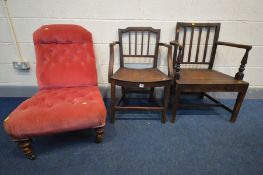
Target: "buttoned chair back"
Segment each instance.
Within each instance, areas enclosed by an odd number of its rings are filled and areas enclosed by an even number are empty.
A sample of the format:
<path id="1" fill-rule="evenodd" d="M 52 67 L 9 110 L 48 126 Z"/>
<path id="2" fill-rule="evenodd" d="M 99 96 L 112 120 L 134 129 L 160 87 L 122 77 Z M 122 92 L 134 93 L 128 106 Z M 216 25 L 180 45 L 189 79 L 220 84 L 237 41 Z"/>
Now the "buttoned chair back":
<path id="1" fill-rule="evenodd" d="M 47 25 L 43 26 L 34 32 L 33 37 L 35 47 L 36 59 L 36 73 L 38 84 L 40 89 L 66 87 L 91 86 L 97 85 L 97 76 L 95 60 L 92 37 L 92 34 L 81 26 L 74 25 L 60 24 L 54 25 Z"/>

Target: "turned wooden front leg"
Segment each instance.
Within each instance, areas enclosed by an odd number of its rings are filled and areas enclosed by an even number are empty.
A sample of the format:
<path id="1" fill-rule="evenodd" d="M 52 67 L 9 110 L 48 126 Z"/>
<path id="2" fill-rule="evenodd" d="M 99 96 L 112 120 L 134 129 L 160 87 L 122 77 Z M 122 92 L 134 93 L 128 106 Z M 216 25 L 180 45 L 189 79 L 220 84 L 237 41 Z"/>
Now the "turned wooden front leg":
<path id="1" fill-rule="evenodd" d="M 104 135 L 104 127 L 97 127 L 99 128 L 95 128 L 96 136 L 96 141 L 97 143 L 101 143 L 103 141 Z"/>
<path id="2" fill-rule="evenodd" d="M 19 147 L 27 158 L 31 160 L 32 160 L 36 159 L 36 155 L 33 153 L 31 145 L 32 141 L 32 139 L 24 139 L 22 140 L 14 140 L 18 145 Z"/>

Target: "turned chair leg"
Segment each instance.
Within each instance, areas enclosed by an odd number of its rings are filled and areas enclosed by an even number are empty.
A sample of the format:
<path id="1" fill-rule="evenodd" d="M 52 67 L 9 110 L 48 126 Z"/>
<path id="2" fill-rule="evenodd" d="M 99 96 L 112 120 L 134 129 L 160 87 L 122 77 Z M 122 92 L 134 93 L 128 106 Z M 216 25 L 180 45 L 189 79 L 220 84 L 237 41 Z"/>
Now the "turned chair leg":
<path id="1" fill-rule="evenodd" d="M 32 139 L 25 139 L 21 140 L 15 140 L 15 141 L 18 145 L 19 147 L 27 158 L 31 160 L 32 160 L 36 159 L 36 155 L 33 153 L 31 145 L 32 141 Z"/>
<path id="2" fill-rule="evenodd" d="M 162 112 L 162 121 L 161 119 L 162 123 L 164 123 L 166 122 L 166 118 L 168 105 L 170 90 L 170 86 L 166 86 L 164 89 L 164 97 L 163 106 L 164 108 Z"/>
<path id="3" fill-rule="evenodd" d="M 115 100 L 116 96 L 115 98 L 116 94 L 116 88 L 115 83 L 111 83 L 111 105 L 110 118 L 110 122 L 113 124 L 115 121 L 115 102 L 116 104 Z"/>
<path id="4" fill-rule="evenodd" d="M 96 141 L 97 143 L 101 143 L 103 141 L 104 135 L 104 127 L 98 127 L 100 128 L 95 128 L 96 136 Z"/>
<path id="5" fill-rule="evenodd" d="M 243 101 L 246 94 L 247 89 L 243 90 L 243 91 L 238 93 L 237 97 L 233 110 L 230 120 L 230 122 L 234 123 L 236 120 L 240 109 Z"/>
<path id="6" fill-rule="evenodd" d="M 175 98 L 174 103 L 173 110 L 172 111 L 172 115 L 171 122 L 174 123 L 176 119 L 176 113 L 179 106 L 180 95 L 181 93 L 179 89 L 178 90 L 178 86 L 176 86 Z"/>

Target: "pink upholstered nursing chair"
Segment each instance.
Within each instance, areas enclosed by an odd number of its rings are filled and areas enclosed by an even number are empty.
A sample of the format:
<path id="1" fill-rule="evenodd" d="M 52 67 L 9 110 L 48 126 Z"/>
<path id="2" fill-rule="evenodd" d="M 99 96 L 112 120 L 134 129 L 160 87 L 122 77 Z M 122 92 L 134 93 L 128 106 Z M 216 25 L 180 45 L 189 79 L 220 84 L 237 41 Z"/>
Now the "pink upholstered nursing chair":
<path id="1" fill-rule="evenodd" d="M 43 26 L 34 32 L 34 41 L 36 57 L 36 74 L 38 82 L 39 90 L 35 95 L 22 103 L 5 119 L 4 126 L 6 131 L 19 146 L 27 157 L 32 160 L 36 157 L 31 148 L 31 137 L 53 134 L 87 128 L 94 128 L 96 132 L 96 141 L 101 142 L 103 138 L 106 115 L 106 109 L 97 84 L 97 77 L 95 59 L 93 47 L 92 36 L 90 32 L 80 26 L 63 24 L 56 24 Z"/>

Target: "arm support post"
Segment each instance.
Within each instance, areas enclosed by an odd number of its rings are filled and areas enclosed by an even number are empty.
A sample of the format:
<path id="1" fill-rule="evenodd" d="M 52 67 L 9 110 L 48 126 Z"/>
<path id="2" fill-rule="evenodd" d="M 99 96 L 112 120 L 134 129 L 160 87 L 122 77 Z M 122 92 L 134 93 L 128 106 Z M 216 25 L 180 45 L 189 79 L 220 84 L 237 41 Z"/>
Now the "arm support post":
<path id="1" fill-rule="evenodd" d="M 246 66 L 249 52 L 251 50 L 252 46 L 250 45 L 246 45 L 233 43 L 227 42 L 218 41 L 217 44 L 217 45 L 221 45 L 226 46 L 239 48 L 244 49 L 246 50 L 244 55 L 241 61 L 241 64 L 238 71 L 235 75 L 235 79 L 239 80 L 243 80 L 245 67 Z"/>
<path id="2" fill-rule="evenodd" d="M 118 41 L 110 43 L 109 48 L 110 46 L 110 57 L 109 61 L 108 76 L 108 82 L 110 82 L 110 78 L 113 74 L 114 60 L 114 47 L 117 43 L 118 44 L 120 43 Z"/>
<path id="3" fill-rule="evenodd" d="M 167 58 L 168 72 L 168 76 L 172 78 L 173 77 L 173 73 L 172 58 L 172 46 L 168 44 L 163 43 L 159 43 L 159 46 L 163 46 L 167 48 L 168 49 Z"/>

